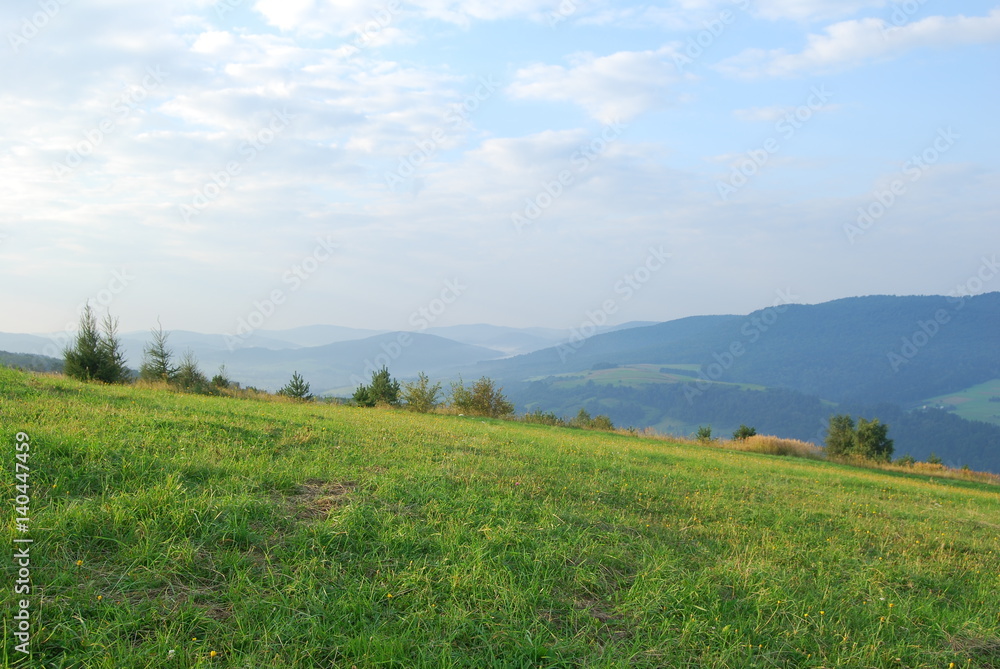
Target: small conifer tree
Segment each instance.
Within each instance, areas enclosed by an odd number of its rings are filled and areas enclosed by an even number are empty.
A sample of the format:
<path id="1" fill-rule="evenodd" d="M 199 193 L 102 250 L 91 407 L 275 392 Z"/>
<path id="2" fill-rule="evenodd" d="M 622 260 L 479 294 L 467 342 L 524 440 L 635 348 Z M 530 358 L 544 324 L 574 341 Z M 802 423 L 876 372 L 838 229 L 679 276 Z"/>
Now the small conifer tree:
<path id="1" fill-rule="evenodd" d="M 304 401 L 309 401 L 313 399 L 313 395 L 310 392 L 310 384 L 296 371 L 294 371 L 291 380 L 282 388 L 278 392 L 278 394 L 291 398 Z"/>

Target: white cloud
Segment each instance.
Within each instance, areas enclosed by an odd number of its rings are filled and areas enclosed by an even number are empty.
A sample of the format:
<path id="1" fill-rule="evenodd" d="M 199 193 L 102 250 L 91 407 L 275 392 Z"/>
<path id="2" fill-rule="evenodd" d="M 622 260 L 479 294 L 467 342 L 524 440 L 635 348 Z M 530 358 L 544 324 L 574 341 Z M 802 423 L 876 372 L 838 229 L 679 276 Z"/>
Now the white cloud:
<path id="1" fill-rule="evenodd" d="M 799 21 L 829 20 L 853 15 L 864 9 L 884 7 L 889 4 L 888 0 L 753 0 L 752 5 L 756 15 L 771 20 L 789 19 Z"/>
<path id="2" fill-rule="evenodd" d="M 218 54 L 233 46 L 235 42 L 233 35 L 225 31 L 208 31 L 199 35 L 192 47 L 192 51 L 197 53 L 212 54 Z"/>
<path id="3" fill-rule="evenodd" d="M 777 105 L 775 106 L 750 108 L 734 110 L 732 115 L 739 120 L 751 122 L 773 122 L 785 117 L 788 113 L 793 112 L 795 108 Z"/>
<path id="4" fill-rule="evenodd" d="M 672 52 L 668 46 L 655 51 L 619 52 L 600 58 L 588 53 L 577 54 L 571 58 L 571 67 L 537 64 L 519 70 L 507 91 L 514 98 L 569 102 L 580 105 L 593 117 L 607 124 L 617 119 L 628 120 L 648 110 L 667 106 L 667 87 L 681 79 L 672 62 L 667 62 L 666 56 Z"/>
<path id="5" fill-rule="evenodd" d="M 814 73 L 858 66 L 875 59 L 896 57 L 911 50 L 924 47 L 936 47 L 941 48 L 1000 41 L 1000 9 L 994 9 L 988 16 L 968 17 L 961 15 L 952 17 L 934 16 L 900 26 L 894 26 L 874 17 L 840 22 L 827 27 L 823 34 L 809 34 L 806 49 L 796 53 L 789 53 L 783 49 L 749 49 L 718 64 L 717 69 L 728 74 L 745 77 L 781 77 L 807 73 Z"/>
<path id="6" fill-rule="evenodd" d="M 268 23 L 284 31 L 315 37 L 325 35 L 356 35 L 368 46 L 409 39 L 398 26 L 407 18 L 431 19 L 466 27 L 475 21 L 492 21 L 520 17 L 540 22 L 559 7 L 561 0 L 509 0 L 502 2 L 487 0 L 414 0 L 404 3 L 400 0 L 384 0 L 374 3 L 363 0 L 257 0 L 254 9 L 262 15 Z"/>

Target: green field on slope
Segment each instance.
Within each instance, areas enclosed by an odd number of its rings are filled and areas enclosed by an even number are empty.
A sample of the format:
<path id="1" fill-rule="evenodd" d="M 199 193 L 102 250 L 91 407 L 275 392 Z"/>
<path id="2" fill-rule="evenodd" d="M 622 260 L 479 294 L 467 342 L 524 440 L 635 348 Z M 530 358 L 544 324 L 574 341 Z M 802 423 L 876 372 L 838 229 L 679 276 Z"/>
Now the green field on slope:
<path id="1" fill-rule="evenodd" d="M 562 428 L 387 410 L 201 397 L 127 387 L 105 387 L 0 370 L 0 440 L 3 444 L 5 498 L 15 499 L 15 434 L 30 435 L 31 667 L 397 667 L 950 667 L 1000 667 L 1000 490 L 994 487 Z M 17 564 L 8 556 L 3 594 L 5 667 L 19 659 L 12 634 Z M 8 505 L 5 538 L 11 556 L 17 533 L 12 505 Z"/>
<path id="2" fill-rule="evenodd" d="M 764 386 L 750 384 L 715 381 L 696 375 L 701 365 L 685 364 L 633 364 L 629 365 L 619 365 L 609 368 L 591 370 L 528 378 L 527 381 L 544 380 L 551 380 L 553 388 L 560 389 L 581 387 L 590 382 L 600 385 L 612 385 L 634 387 L 640 387 L 647 384 L 668 383 L 696 383 L 738 387 L 745 390 L 765 390 Z"/>
<path id="3" fill-rule="evenodd" d="M 1000 425 L 1000 391 L 1000 379 L 995 379 L 960 391 L 925 400 L 921 405 L 932 406 L 953 407 L 954 412 L 959 416 L 965 419 L 982 421 Z"/>

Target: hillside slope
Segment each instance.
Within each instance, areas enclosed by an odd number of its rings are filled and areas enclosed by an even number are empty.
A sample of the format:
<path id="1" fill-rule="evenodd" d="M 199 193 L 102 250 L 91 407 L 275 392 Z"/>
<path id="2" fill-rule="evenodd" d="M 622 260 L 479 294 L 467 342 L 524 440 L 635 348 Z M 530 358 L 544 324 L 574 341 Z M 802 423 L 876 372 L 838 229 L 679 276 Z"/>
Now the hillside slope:
<path id="1" fill-rule="evenodd" d="M 189 396 L 127 387 L 101 387 L 0 369 L 0 433 L 5 461 L 13 464 L 16 432 L 30 435 L 32 608 L 33 666 L 60 667 L 642 667 L 900 667 L 995 667 L 1000 655 L 1000 491 L 993 487 L 548 427 L 355 408 Z M 2 607 L 13 612 L 13 590 L 3 589 Z M 15 657 L 11 635 L 6 634 L 4 663 Z M 7 545 L 22 534 L 6 523 Z M 9 559 L 4 566 L 12 584 L 17 566 Z M 7 475 L 4 495 L 17 495 Z"/>

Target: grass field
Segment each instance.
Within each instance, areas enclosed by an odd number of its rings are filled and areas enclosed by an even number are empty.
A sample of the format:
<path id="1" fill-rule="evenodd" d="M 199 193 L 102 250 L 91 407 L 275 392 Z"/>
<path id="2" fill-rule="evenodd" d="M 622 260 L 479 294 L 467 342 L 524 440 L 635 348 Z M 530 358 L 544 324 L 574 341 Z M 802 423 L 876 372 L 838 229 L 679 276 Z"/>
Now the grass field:
<path id="1" fill-rule="evenodd" d="M 965 419 L 982 421 L 1000 425 L 1000 402 L 989 400 L 1000 396 L 1000 378 L 987 382 L 958 392 L 929 399 L 921 404 L 929 406 L 953 406 L 957 415 Z"/>
<path id="2" fill-rule="evenodd" d="M 4 528 L 9 551 L 15 539 L 31 536 L 31 667 L 472 667 L 998 667 L 1000 658 L 1000 489 L 982 484 L 852 468 L 827 462 L 753 454 L 618 435 L 460 417 L 320 405 L 188 396 L 160 390 L 97 386 L 0 370 L 0 419 L 6 498 L 15 499 L 15 434 L 30 435 L 30 536 L 16 531 L 11 507 Z M 12 634 L 17 564 L 8 557 L 4 593 L 4 667 L 18 659 Z"/>
<path id="3" fill-rule="evenodd" d="M 696 376 L 700 365 L 678 364 L 636 364 L 632 365 L 621 365 L 613 368 L 573 372 L 550 376 L 536 377 L 527 380 L 553 379 L 553 387 L 559 389 L 580 387 L 591 381 L 596 384 L 608 385 L 635 386 L 657 383 L 692 383 L 697 381 L 725 386 L 732 386 L 747 390 L 765 390 L 764 386 L 749 384 L 714 381 Z"/>

